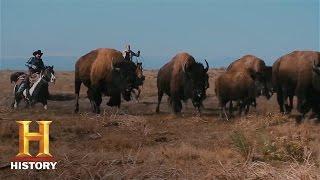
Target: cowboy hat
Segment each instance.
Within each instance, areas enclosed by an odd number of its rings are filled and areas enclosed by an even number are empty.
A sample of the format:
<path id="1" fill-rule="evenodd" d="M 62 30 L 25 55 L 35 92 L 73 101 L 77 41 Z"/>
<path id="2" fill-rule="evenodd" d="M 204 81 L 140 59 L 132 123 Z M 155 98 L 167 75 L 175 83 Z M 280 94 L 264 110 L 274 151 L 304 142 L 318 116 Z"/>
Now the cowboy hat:
<path id="1" fill-rule="evenodd" d="M 41 56 L 44 54 L 40 51 L 42 50 L 38 50 L 32 53 L 34 54 L 32 55 L 36 56 L 38 54 Z"/>

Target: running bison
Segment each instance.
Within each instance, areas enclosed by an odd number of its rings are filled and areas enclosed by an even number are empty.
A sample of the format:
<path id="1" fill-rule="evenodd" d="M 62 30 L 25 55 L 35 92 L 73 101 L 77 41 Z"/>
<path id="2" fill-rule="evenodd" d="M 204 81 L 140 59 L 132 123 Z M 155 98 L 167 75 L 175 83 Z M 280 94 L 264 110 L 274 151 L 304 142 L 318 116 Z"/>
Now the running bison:
<path id="1" fill-rule="evenodd" d="M 131 61 L 126 61 L 123 57 L 121 52 L 113 49 L 104 48 L 100 48 L 92 51 L 85 55 L 79 58 L 75 65 L 75 93 L 76 97 L 75 112 L 79 112 L 79 96 L 80 88 L 82 83 L 88 88 L 87 95 L 91 103 L 92 111 L 96 113 L 100 113 L 100 105 L 102 101 L 102 94 L 110 97 L 109 101 L 106 105 L 112 106 L 116 106 L 120 107 L 121 101 L 121 94 L 126 101 L 129 101 L 131 98 L 131 94 L 132 90 L 139 87 L 143 82 L 144 77 L 138 77 L 137 74 L 141 74 L 137 72 L 137 65 Z"/>
<path id="2" fill-rule="evenodd" d="M 263 85 L 258 81 L 257 77 L 257 73 L 249 69 L 245 69 L 241 71 L 232 71 L 234 70 L 227 71 L 218 77 L 215 82 L 215 92 L 218 99 L 220 108 L 221 108 L 220 116 L 222 119 L 223 113 L 227 121 L 232 115 L 233 108 L 231 101 L 239 101 L 239 115 L 241 115 L 243 108 L 246 108 L 245 113 L 246 115 L 249 110 L 249 105 L 253 102 L 255 102 L 255 98 L 257 97 L 259 89 L 263 89 Z M 229 115 L 227 115 L 226 110 L 226 104 L 229 102 L 230 107 L 229 108 Z"/>
<path id="3" fill-rule="evenodd" d="M 310 51 L 295 51 L 290 53 L 279 58 L 273 65 L 272 71 L 273 77 L 272 77 L 274 86 L 277 93 L 277 100 L 280 107 L 280 111 L 284 113 L 290 113 L 293 108 L 293 98 L 296 94 L 298 100 L 297 107 L 298 110 L 303 116 L 311 109 L 319 115 L 320 79 L 320 69 L 319 65 L 320 59 L 320 52 Z"/>
<path id="4" fill-rule="evenodd" d="M 172 58 L 172 60 L 166 64 L 159 70 L 157 78 L 158 98 L 158 102 L 156 112 L 159 112 L 159 108 L 163 94 L 168 94 L 172 108 L 174 113 L 178 113 L 181 112 L 182 106 L 181 100 L 185 101 L 191 98 L 194 106 L 200 111 L 200 107 L 202 106 L 202 102 L 206 97 L 206 90 L 209 86 L 208 80 L 208 76 L 207 72 L 209 68 L 207 61 L 206 61 L 206 68 L 200 63 L 195 61 L 193 57 L 187 53 L 183 52 L 178 54 Z"/>

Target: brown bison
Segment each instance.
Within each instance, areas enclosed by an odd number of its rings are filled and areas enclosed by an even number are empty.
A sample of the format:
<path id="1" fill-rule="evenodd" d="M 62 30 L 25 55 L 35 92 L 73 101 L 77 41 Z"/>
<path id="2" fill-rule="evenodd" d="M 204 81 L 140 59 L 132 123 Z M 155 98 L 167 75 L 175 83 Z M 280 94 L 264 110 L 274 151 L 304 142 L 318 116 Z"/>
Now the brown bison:
<path id="1" fill-rule="evenodd" d="M 272 69 L 273 77 L 272 77 L 274 86 L 277 93 L 277 100 L 280 107 L 280 111 L 286 113 L 290 113 L 293 108 L 293 98 L 296 94 L 298 100 L 297 107 L 298 111 L 304 115 L 312 108 L 314 112 L 319 113 L 319 97 L 320 93 L 319 80 L 320 76 L 319 72 L 320 52 L 310 51 L 295 51 L 290 53 L 279 58 L 273 65 Z"/>
<path id="2" fill-rule="evenodd" d="M 131 61 L 126 61 L 123 57 L 121 52 L 113 49 L 104 48 L 100 48 L 92 51 L 85 55 L 79 58 L 75 65 L 75 91 L 76 97 L 75 112 L 79 112 L 79 102 L 78 104 L 80 88 L 82 83 L 88 88 L 87 95 L 90 101 L 92 108 L 93 112 L 100 113 L 100 105 L 102 101 L 102 94 L 111 97 L 107 105 L 112 106 L 116 106 L 120 107 L 121 99 L 121 93 L 125 100 L 129 101 L 131 98 L 131 91 L 136 88 L 140 85 L 142 85 L 144 77 L 138 78 L 137 73 L 137 65 Z"/>
<path id="3" fill-rule="evenodd" d="M 257 80 L 264 84 L 264 88 L 263 91 L 258 95 L 262 95 L 262 94 L 266 95 L 267 99 L 271 98 L 272 92 L 272 67 L 268 66 L 266 66 L 265 62 L 261 59 L 255 56 L 251 55 L 246 55 L 235 61 L 228 66 L 227 71 L 238 71 L 249 70 L 255 73 Z"/>
<path id="4" fill-rule="evenodd" d="M 195 61 L 193 57 L 187 53 L 183 52 L 178 54 L 172 58 L 172 60 L 166 64 L 159 70 L 157 78 L 158 98 L 158 102 L 156 112 L 159 112 L 159 108 L 161 101 L 162 97 L 164 93 L 168 95 L 174 112 L 175 113 L 181 112 L 182 106 L 181 100 L 185 101 L 191 97 L 193 104 L 199 111 L 203 101 L 206 96 L 206 90 L 209 86 L 208 80 L 208 76 L 207 72 L 209 68 L 207 61 L 206 61 L 206 68 L 200 63 Z"/>
<path id="5" fill-rule="evenodd" d="M 256 73 L 251 70 L 245 69 L 241 71 L 232 71 L 234 70 L 227 71 L 218 77 L 215 82 L 215 92 L 219 102 L 219 106 L 221 107 L 220 117 L 222 117 L 224 113 L 226 119 L 230 119 L 225 110 L 227 102 L 231 103 L 230 104 L 229 111 L 230 116 L 232 116 L 232 112 L 233 110 L 231 101 L 236 101 L 240 102 L 239 106 L 239 114 L 241 115 L 243 108 L 246 107 L 245 115 L 249 110 L 249 104 L 255 101 L 256 96 L 258 91 L 263 88 L 263 84 L 262 84 L 257 80 Z"/>

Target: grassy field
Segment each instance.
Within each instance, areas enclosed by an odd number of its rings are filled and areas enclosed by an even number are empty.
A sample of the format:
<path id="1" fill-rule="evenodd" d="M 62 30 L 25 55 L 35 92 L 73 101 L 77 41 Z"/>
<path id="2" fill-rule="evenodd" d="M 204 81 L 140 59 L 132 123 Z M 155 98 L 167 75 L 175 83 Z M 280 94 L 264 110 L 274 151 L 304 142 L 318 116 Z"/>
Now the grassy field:
<path id="1" fill-rule="evenodd" d="M 278 113 L 278 106 L 275 99 L 275 95 L 268 101 L 264 98 L 259 98 L 257 109 L 251 109 L 248 116 L 236 117 L 229 121 L 219 119 L 219 110 L 214 91 L 214 80 L 223 70 L 210 70 L 210 81 L 210 87 L 207 92 L 208 96 L 204 103 L 205 109 L 200 117 L 198 116 L 191 103 L 183 104 L 183 112 L 178 117 L 172 114 L 164 96 L 159 115 L 155 113 L 157 95 L 156 82 L 157 71 L 145 71 L 146 79 L 139 102 L 135 100 L 123 103 L 120 109 L 106 107 L 107 98 L 103 100 L 101 116 L 90 113 L 90 104 L 86 96 L 86 88 L 82 87 L 80 103 L 80 114 L 74 114 L 73 87 L 73 72 L 57 72 L 57 81 L 55 85 L 50 85 L 50 93 L 57 99 L 48 102 L 48 110 L 44 110 L 40 104 L 31 109 L 25 109 L 23 102 L 18 110 L 9 109 L 12 99 L 12 86 L 9 81 L 10 71 L 0 71 L 0 78 L 1 89 L 0 102 L 0 179 L 146 179 L 312 179 L 320 179 L 320 127 L 315 120 L 306 120 L 298 125 L 295 120 L 296 111 L 290 117 Z M 8 166 L 10 159 L 18 153 L 18 127 L 15 120 L 53 120 L 50 129 L 50 152 L 58 162 L 57 169 L 48 171 L 24 170 L 11 170 Z M 32 152 L 36 153 L 37 145 L 32 143 Z"/>

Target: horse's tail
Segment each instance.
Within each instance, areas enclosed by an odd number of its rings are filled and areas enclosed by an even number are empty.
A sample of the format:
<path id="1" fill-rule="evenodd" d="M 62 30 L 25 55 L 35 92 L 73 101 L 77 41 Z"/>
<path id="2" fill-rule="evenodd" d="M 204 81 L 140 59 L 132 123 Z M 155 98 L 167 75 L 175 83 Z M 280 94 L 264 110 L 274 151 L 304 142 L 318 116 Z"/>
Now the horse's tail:
<path id="1" fill-rule="evenodd" d="M 15 97 L 17 90 L 18 85 L 14 82 L 13 95 Z"/>
<path id="2" fill-rule="evenodd" d="M 14 84 L 16 84 L 16 83 L 22 75 L 26 75 L 25 74 L 24 72 L 14 72 L 16 73 L 12 73 L 10 77 L 10 82 Z"/>

